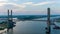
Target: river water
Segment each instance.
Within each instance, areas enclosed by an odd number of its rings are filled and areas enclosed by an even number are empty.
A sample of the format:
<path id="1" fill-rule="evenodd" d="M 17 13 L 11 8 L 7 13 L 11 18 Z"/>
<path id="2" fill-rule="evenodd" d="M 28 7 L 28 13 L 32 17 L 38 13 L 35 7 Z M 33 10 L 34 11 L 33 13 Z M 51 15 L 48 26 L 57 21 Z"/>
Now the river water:
<path id="1" fill-rule="evenodd" d="M 47 26 L 47 22 L 43 21 L 20 21 L 16 23 L 16 27 L 14 27 L 13 34 L 46 34 L 46 29 L 45 29 Z M 51 34 L 60 34 L 60 30 L 58 28 L 57 30 L 52 28 L 54 28 L 53 24 L 52 26 L 51 24 Z M 39 20 L 47 20 L 47 18 L 42 18 Z M 53 18 L 53 17 L 52 16 L 52 18 Z M 59 24 L 58 23 L 58 25 L 59 25 Z"/>
<path id="2" fill-rule="evenodd" d="M 14 30 L 10 30 L 12 31 L 8 34 L 46 34 L 46 29 L 45 29 L 47 26 L 47 22 L 41 21 L 20 21 L 16 22 L 16 26 L 12 29 Z M 60 30 L 58 28 L 57 30 L 52 28 L 55 26 L 51 25 L 51 34 L 60 34 Z"/>
<path id="3" fill-rule="evenodd" d="M 47 22 L 37 21 L 21 21 L 16 23 L 16 27 L 14 27 L 13 34 L 46 34 L 45 26 L 46 28 L 47 26 Z M 60 34 L 60 30 L 59 29 L 57 30 L 53 29 L 53 26 L 51 26 L 51 34 Z"/>
<path id="4" fill-rule="evenodd" d="M 14 29 L 14 34 L 45 34 L 46 30 L 45 31 L 46 24 L 47 26 L 46 22 L 36 21 L 19 21 L 21 22 L 17 22 L 16 27 Z"/>

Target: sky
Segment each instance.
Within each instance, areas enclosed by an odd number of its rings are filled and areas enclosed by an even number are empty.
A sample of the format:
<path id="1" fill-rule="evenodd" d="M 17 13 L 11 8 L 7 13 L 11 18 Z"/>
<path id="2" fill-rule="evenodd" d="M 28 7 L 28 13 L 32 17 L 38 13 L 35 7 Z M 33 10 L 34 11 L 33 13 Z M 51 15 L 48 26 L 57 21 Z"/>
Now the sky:
<path id="1" fill-rule="evenodd" d="M 8 10 L 13 10 L 13 15 L 46 15 L 47 13 L 47 8 L 51 8 L 51 14 L 54 15 L 60 15 L 60 0 L 0 0 L 0 15 L 7 15 L 7 10 L 10 9 Z"/>

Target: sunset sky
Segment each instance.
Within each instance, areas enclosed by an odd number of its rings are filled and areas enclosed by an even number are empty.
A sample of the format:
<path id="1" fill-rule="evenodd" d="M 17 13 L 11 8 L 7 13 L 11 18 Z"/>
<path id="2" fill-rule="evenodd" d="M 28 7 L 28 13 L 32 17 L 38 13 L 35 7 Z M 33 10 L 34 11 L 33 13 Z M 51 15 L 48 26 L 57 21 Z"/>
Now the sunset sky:
<path id="1" fill-rule="evenodd" d="M 7 10 L 10 9 L 8 10 L 13 10 L 13 14 L 16 15 L 43 15 L 47 13 L 47 8 L 50 7 L 51 9 L 51 14 L 52 14 L 56 15 L 54 14 L 59 15 L 60 13 L 60 0 L 0 0 L 0 15 L 7 15 Z"/>

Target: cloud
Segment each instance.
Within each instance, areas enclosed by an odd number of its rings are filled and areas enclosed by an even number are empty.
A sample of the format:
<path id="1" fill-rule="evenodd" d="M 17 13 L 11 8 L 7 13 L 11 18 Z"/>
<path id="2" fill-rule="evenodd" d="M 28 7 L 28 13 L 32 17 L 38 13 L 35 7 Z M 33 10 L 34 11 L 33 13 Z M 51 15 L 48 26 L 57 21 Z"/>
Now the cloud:
<path id="1" fill-rule="evenodd" d="M 9 2 L 8 3 L 6 2 L 0 2 L 0 6 L 9 5 L 7 4 L 13 5 L 18 7 L 23 8 L 27 7 L 27 5 L 34 6 L 40 6 L 48 4 L 52 4 L 56 2 L 54 1 L 48 1 L 46 2 L 41 2 L 37 3 L 31 2 L 27 2 L 20 4 L 13 3 Z M 0 0 L 0 1 L 4 1 L 2 0 Z M 6 1 L 8 0 L 3 0 Z"/>
<path id="2" fill-rule="evenodd" d="M 20 5 L 15 3 L 8 3 L 4 2 L 3 4 L 1 1 L 0 6 L 8 5 L 8 4 L 12 5 L 22 8 L 26 7 L 24 5 Z"/>
<path id="3" fill-rule="evenodd" d="M 52 4 L 56 2 L 54 1 L 51 1 L 47 2 L 42 2 L 35 4 L 32 5 L 35 6 L 40 6 L 38 5 L 42 6 L 40 5 Z"/>
<path id="4" fill-rule="evenodd" d="M 32 2 L 27 2 L 22 4 L 26 5 L 32 5 L 34 3 Z"/>
<path id="5" fill-rule="evenodd" d="M 42 2 L 38 3 L 30 2 L 23 3 L 24 5 L 28 5 L 37 6 L 41 5 L 39 6 L 43 5 L 55 3 L 55 1 L 50 1 L 48 2 Z"/>
<path id="6" fill-rule="evenodd" d="M 18 0 L 12 0 L 15 1 L 20 1 Z"/>
<path id="7" fill-rule="evenodd" d="M 7 2 L 9 0 L 0 0 L 0 2 Z"/>

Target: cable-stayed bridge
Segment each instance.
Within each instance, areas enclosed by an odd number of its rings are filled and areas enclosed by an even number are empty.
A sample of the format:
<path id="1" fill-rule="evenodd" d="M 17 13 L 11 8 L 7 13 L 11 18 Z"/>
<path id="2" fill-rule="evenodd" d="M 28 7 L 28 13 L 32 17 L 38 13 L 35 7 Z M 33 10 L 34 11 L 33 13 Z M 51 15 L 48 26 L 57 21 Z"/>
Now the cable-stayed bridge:
<path id="1" fill-rule="evenodd" d="M 47 21 L 47 17 L 44 17 L 44 18 L 34 18 L 34 19 L 29 20 L 29 18 L 27 19 L 22 18 L 22 19 L 19 19 L 16 17 L 16 18 L 13 18 L 13 20 L 14 20 L 16 21 L 19 20 L 19 21 L 25 21 L 28 20 L 28 21 Z M 60 16 L 50 17 L 51 22 L 53 22 L 56 21 L 58 18 L 60 18 Z M 5 20 L 6 22 L 7 18 L 0 18 L 0 20 L 4 21 Z M 23 19 L 23 20 L 22 20 Z"/>

